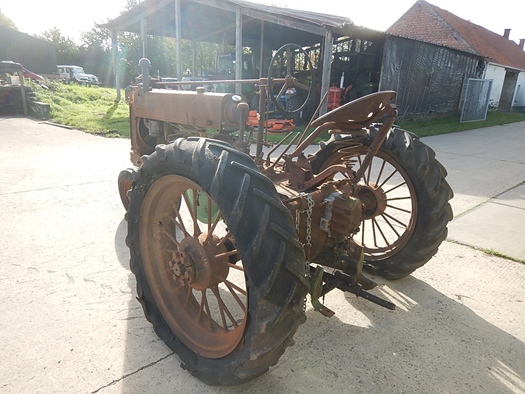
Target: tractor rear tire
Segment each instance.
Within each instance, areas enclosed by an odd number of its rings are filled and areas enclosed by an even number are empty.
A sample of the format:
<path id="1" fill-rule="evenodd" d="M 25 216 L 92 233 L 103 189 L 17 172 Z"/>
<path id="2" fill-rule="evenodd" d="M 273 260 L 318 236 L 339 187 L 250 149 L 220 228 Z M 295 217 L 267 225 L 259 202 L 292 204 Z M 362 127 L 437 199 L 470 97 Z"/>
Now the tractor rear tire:
<path id="1" fill-rule="evenodd" d="M 361 232 L 355 235 L 356 241 L 365 245 L 365 270 L 389 279 L 398 279 L 408 275 L 429 261 L 437 251 L 440 244 L 446 239 L 448 222 L 454 217 L 449 201 L 453 196 L 453 191 L 445 179 L 447 174 L 446 169 L 436 160 L 434 151 L 413 134 L 394 126 L 389 132 L 378 153 L 374 158 L 377 175 L 371 175 L 368 171 L 360 183 L 367 197 L 380 203 L 371 204 L 377 210 L 362 221 Z M 315 154 L 316 158 L 312 162 L 313 172 L 318 173 L 329 166 L 353 160 L 356 171 L 378 129 L 372 126 L 364 136 L 347 136 L 335 135 Z M 394 237 L 393 241 L 383 247 L 378 246 L 385 236 L 386 230 L 390 230 Z M 399 181 L 391 185 L 383 184 L 378 178 L 385 179 L 393 172 Z M 366 245 L 364 233 L 373 231 L 373 241 Z M 398 212 L 406 218 L 400 221 L 387 212 Z M 404 207 L 396 207 L 402 200 L 406 201 Z M 391 190 L 399 195 L 389 198 Z M 383 219 L 384 227 L 377 223 Z M 376 208 L 382 204 L 382 208 Z"/>
<path id="2" fill-rule="evenodd" d="M 134 178 L 134 188 L 129 192 L 128 233 L 126 241 L 131 253 L 130 267 L 137 280 L 137 293 L 147 320 L 151 322 L 156 333 L 182 359 L 181 367 L 209 385 L 233 385 L 246 382 L 266 372 L 293 342 L 292 336 L 305 320 L 304 301 L 308 288 L 305 276 L 305 255 L 296 235 L 291 214 L 281 201 L 272 182 L 259 172 L 252 159 L 221 141 L 192 137 L 156 147 L 156 152 L 143 158 L 144 162 Z M 233 284 L 232 274 L 241 279 L 242 284 Z M 235 308 L 242 310 L 237 320 L 233 318 Z M 226 293 L 218 297 L 219 291 Z"/>

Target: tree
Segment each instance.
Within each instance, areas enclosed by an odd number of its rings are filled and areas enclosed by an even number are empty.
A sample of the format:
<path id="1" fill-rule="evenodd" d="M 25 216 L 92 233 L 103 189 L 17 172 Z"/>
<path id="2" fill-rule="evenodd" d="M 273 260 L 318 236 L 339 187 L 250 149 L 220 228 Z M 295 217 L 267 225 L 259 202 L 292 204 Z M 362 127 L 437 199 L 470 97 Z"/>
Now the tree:
<path id="1" fill-rule="evenodd" d="M 2 26 L 13 29 L 18 30 L 18 29 L 12 20 L 8 17 L 2 13 L 1 8 L 0 10 L 0 26 Z"/>
<path id="2" fill-rule="evenodd" d="M 57 64 L 77 64 L 82 58 L 79 46 L 77 46 L 71 38 L 63 36 L 61 32 L 56 26 L 52 28 L 43 32 L 40 37 L 55 44 L 57 48 Z"/>

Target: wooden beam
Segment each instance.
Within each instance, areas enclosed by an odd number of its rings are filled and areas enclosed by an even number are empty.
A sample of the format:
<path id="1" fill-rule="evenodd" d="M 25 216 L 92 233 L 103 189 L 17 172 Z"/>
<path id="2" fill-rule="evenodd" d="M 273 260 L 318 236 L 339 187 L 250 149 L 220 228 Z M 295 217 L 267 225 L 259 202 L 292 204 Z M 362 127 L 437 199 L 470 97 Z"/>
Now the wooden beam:
<path id="1" fill-rule="evenodd" d="M 175 0 L 175 21 L 176 55 L 176 76 L 178 81 L 182 81 L 182 54 L 181 50 L 182 42 L 182 30 L 181 7 L 181 0 Z"/>
<path id="2" fill-rule="evenodd" d="M 325 96 L 329 89 L 330 85 L 331 66 L 332 54 L 332 40 L 333 42 L 332 32 L 330 29 L 326 29 L 323 45 L 323 64 L 322 68 L 321 91 L 321 98 Z M 320 112 L 320 116 L 324 115 L 327 111 L 328 106 L 328 102 L 326 100 L 322 106 Z"/>
<path id="3" fill-rule="evenodd" d="M 115 79 L 116 97 L 116 101 L 120 103 L 121 97 L 120 77 L 119 62 L 118 43 L 117 32 L 113 29 L 111 32 L 112 51 L 113 65 L 113 72 Z"/>
<path id="4" fill-rule="evenodd" d="M 242 23 L 243 17 L 242 12 L 242 8 L 238 5 L 236 12 L 236 42 L 235 40 L 236 55 L 235 80 L 242 80 L 243 58 L 242 28 L 243 26 Z M 235 90 L 237 94 L 242 94 L 242 88 L 241 84 L 236 84 Z"/>

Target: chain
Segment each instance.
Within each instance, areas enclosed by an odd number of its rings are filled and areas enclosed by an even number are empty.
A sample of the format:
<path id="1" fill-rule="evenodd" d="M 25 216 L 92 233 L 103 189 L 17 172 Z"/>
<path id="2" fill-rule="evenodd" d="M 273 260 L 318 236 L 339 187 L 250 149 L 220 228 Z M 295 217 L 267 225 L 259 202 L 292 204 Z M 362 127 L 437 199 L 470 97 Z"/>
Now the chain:
<path id="1" fill-rule="evenodd" d="M 301 193 L 300 196 L 301 198 L 305 198 L 307 202 L 307 210 L 296 210 L 296 230 L 299 235 L 300 227 L 300 217 L 302 213 L 306 213 L 306 243 L 305 252 L 306 256 L 305 263 L 305 274 L 306 278 L 310 277 L 309 255 L 311 244 L 311 225 L 312 211 L 315 204 L 313 199 L 310 194 L 305 193 Z M 306 309 L 306 296 L 304 300 L 303 311 L 307 310 Z"/>
<path id="2" fill-rule="evenodd" d="M 306 244 L 309 248 L 311 245 L 311 223 L 312 211 L 315 204 L 313 199 L 310 194 L 305 193 L 301 193 L 299 197 L 305 198 L 307 202 L 307 210 L 296 210 L 296 230 L 299 234 L 300 226 L 300 214 L 306 213 L 307 217 L 306 216 L 307 221 L 306 225 L 307 227 L 306 240 Z"/>

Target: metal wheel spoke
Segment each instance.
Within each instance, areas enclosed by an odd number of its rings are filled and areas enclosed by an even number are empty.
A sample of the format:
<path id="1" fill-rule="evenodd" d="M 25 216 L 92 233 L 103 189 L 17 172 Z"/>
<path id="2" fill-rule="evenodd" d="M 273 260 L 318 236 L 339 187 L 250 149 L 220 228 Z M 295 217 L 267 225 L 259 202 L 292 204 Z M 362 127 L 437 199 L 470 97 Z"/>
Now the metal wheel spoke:
<path id="1" fill-rule="evenodd" d="M 368 174 L 364 177 L 365 179 L 366 184 L 370 184 L 370 179 L 371 173 L 373 162 L 374 157 L 373 155 L 369 165 L 368 170 Z"/>
<path id="2" fill-rule="evenodd" d="M 383 214 L 381 216 L 389 226 L 394 233 L 398 236 L 398 239 L 401 236 L 397 231 L 395 227 L 391 224 L 387 217 Z"/>
<path id="3" fill-rule="evenodd" d="M 218 254 L 214 256 L 214 261 L 217 261 L 225 257 L 229 257 L 230 256 L 238 254 L 236 249 L 234 250 Z"/>
<path id="4" fill-rule="evenodd" d="M 230 286 L 238 292 L 242 294 L 244 296 L 246 296 L 246 290 L 243 289 L 231 282 L 227 280 L 227 279 L 217 275 L 215 275 L 215 279 L 216 278 L 223 282 L 226 286 L 230 287 Z"/>
<path id="5" fill-rule="evenodd" d="M 201 293 L 201 303 L 199 313 L 199 320 L 202 316 L 202 311 L 206 316 L 207 314 L 207 319 L 209 323 L 211 329 L 213 326 L 213 320 L 212 320 L 209 306 L 206 294 L 206 290 L 202 290 Z"/>
<path id="6" fill-rule="evenodd" d="M 188 288 L 187 291 L 185 303 L 185 306 L 188 307 L 190 302 L 191 296 L 193 295 L 192 288 L 189 284 L 186 284 L 187 288 Z"/>
<path id="7" fill-rule="evenodd" d="M 224 282 L 227 287 L 232 295 L 239 305 L 244 312 L 246 308 L 246 306 L 240 298 L 235 291 L 232 286 L 229 285 L 229 283 Z"/>
<path id="8" fill-rule="evenodd" d="M 378 247 L 377 242 L 377 240 L 375 228 L 375 220 L 372 220 L 371 226 L 372 224 L 373 241 L 375 247 Z"/>
<path id="9" fill-rule="evenodd" d="M 411 199 L 411 197 L 409 196 L 405 197 L 401 197 L 391 198 L 387 198 L 386 202 L 390 201 L 403 200 Z"/>
<path id="10" fill-rule="evenodd" d="M 379 172 L 375 183 L 376 185 L 379 184 L 379 181 L 382 175 L 386 162 L 386 161 L 383 160 L 381 167 Z"/>
<path id="11" fill-rule="evenodd" d="M 397 173 L 398 173 L 398 171 L 394 169 L 394 171 L 381 183 L 378 187 L 380 188 L 387 182 Z"/>
<path id="12" fill-rule="evenodd" d="M 406 185 L 406 182 L 405 181 L 396 186 L 392 188 L 387 191 L 383 192 L 386 194 L 402 186 Z"/>
<path id="13" fill-rule="evenodd" d="M 196 237 L 201 234 L 202 230 L 201 232 L 198 222 L 197 214 L 198 204 L 197 196 L 198 194 L 196 190 L 192 190 L 193 192 L 193 205 L 194 209 L 192 211 L 192 216 L 194 227 L 194 237 Z"/>
<path id="14" fill-rule="evenodd" d="M 385 216 L 391 219 L 397 223 L 399 224 L 406 229 L 408 228 L 406 224 L 397 219 L 386 213 L 384 213 Z"/>
<path id="15" fill-rule="evenodd" d="M 163 227 L 163 233 L 173 242 L 171 243 L 175 244 L 178 248 L 179 244 L 175 237 L 169 232 L 164 228 Z"/>
<path id="16" fill-rule="evenodd" d="M 303 84 L 303 83 L 296 81 L 294 81 L 292 85 L 297 87 L 303 90 L 308 91 L 310 90 L 310 87 L 306 85 Z"/>
<path id="17" fill-rule="evenodd" d="M 405 209 L 390 205 L 387 204 L 387 207 L 397 210 L 410 214 L 411 214 L 411 211 Z"/>
<path id="18" fill-rule="evenodd" d="M 232 323 L 235 328 L 239 326 L 237 322 L 226 305 L 225 304 L 220 295 L 219 291 L 218 286 L 215 286 L 211 288 L 211 289 L 215 296 L 217 300 L 220 313 L 224 329 L 228 330 L 227 323 L 226 324 L 225 314 Z"/>
<path id="19" fill-rule="evenodd" d="M 172 217 L 170 217 L 170 218 L 175 225 L 182 231 L 185 237 L 189 237 L 190 236 L 185 227 L 184 224 L 182 217 L 180 215 L 179 209 L 177 209 L 174 205 L 175 216 L 176 214 L 176 219 Z"/>
<path id="20" fill-rule="evenodd" d="M 215 219 L 213 223 L 211 223 L 211 204 L 209 204 L 208 207 L 208 233 L 206 241 L 209 242 L 212 237 L 217 225 L 222 219 L 222 215 L 219 213 Z"/>
<path id="21" fill-rule="evenodd" d="M 277 96 L 278 98 L 282 96 L 285 92 L 287 88 L 287 87 L 286 83 L 284 83 Z"/>
<path id="22" fill-rule="evenodd" d="M 390 247 L 390 243 L 387 239 L 381 228 L 381 227 L 374 217 L 373 221 L 377 227 L 383 239 L 387 245 L 388 246 Z"/>
<path id="23" fill-rule="evenodd" d="M 224 235 L 224 236 L 221 240 L 217 245 L 218 247 L 222 247 L 227 240 L 231 238 L 232 235 L 231 232 L 228 231 L 226 235 Z"/>
<path id="24" fill-rule="evenodd" d="M 226 265 L 230 268 L 231 268 L 244 272 L 244 271 L 243 267 L 239 266 L 235 264 L 230 263 L 226 263 Z"/>

